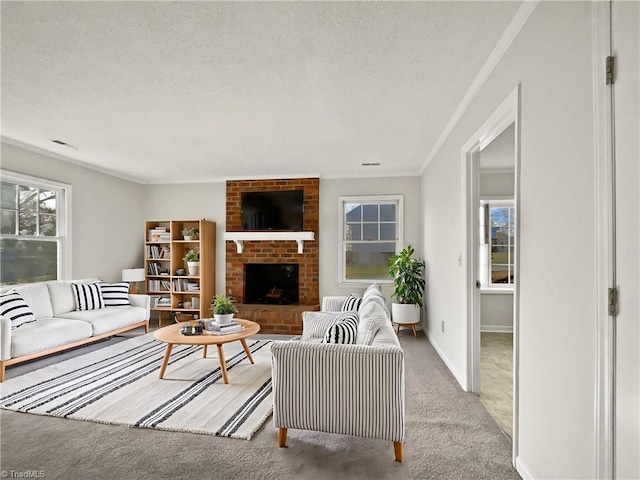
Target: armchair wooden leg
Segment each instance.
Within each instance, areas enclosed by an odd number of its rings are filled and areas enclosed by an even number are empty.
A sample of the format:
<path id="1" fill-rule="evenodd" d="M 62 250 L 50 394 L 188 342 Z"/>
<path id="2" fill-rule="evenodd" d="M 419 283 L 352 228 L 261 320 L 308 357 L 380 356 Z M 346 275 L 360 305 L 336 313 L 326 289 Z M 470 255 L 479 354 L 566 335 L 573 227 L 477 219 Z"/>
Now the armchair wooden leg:
<path id="1" fill-rule="evenodd" d="M 286 447 L 287 435 L 287 428 L 279 428 L 278 437 L 278 446 L 282 448 Z"/>
<path id="2" fill-rule="evenodd" d="M 400 462 L 404 461 L 403 460 L 403 454 L 402 443 L 400 442 L 394 442 L 395 460 L 395 461 Z"/>
<path id="3" fill-rule="evenodd" d="M 5 366 L 4 362 L 0 362 L 0 383 L 4 381 L 5 371 Z"/>

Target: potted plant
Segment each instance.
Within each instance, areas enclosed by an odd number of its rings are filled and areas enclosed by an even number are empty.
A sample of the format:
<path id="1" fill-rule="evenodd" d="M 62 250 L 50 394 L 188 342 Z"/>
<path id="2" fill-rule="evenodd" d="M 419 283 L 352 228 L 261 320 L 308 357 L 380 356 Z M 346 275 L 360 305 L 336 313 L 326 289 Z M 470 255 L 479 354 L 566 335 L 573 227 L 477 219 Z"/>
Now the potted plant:
<path id="1" fill-rule="evenodd" d="M 198 235 L 199 231 L 197 228 L 188 227 L 186 227 L 182 229 L 182 235 L 185 241 L 190 241 L 192 240 Z"/>
<path id="2" fill-rule="evenodd" d="M 415 324 L 420 322 L 420 309 L 423 304 L 423 297 L 425 285 L 424 274 L 425 262 L 416 258 L 412 257 L 415 250 L 409 245 L 389 260 L 389 273 L 394 279 L 394 290 L 393 295 L 398 302 L 392 304 L 392 318 L 395 323 L 400 324 Z"/>
<path id="3" fill-rule="evenodd" d="M 199 249 L 195 248 L 188 251 L 183 259 L 186 263 L 187 268 L 189 275 L 193 276 L 197 276 L 199 273 L 200 258 L 199 257 Z"/>
<path id="4" fill-rule="evenodd" d="M 215 322 L 219 324 L 225 324 L 231 322 L 234 314 L 237 313 L 237 308 L 230 298 L 223 294 L 217 294 L 213 299 L 211 303 L 211 310 L 214 316 Z"/>

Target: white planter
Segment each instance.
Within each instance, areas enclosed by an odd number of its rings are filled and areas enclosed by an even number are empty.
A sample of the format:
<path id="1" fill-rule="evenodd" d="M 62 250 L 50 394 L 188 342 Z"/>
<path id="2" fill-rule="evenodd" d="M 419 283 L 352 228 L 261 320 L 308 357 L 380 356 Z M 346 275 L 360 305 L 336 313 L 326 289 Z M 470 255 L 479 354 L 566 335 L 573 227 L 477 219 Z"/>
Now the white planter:
<path id="1" fill-rule="evenodd" d="M 187 241 L 191 241 L 193 240 L 193 236 L 184 236 L 184 240 Z"/>
<path id="2" fill-rule="evenodd" d="M 233 319 L 234 314 L 214 314 L 214 317 L 215 323 L 220 324 L 225 324 L 230 323 Z"/>
<path id="3" fill-rule="evenodd" d="M 199 274 L 199 270 L 200 262 L 189 262 L 188 260 L 187 264 L 187 268 L 190 276 L 198 276 Z"/>
<path id="4" fill-rule="evenodd" d="M 413 304 L 404 304 L 392 303 L 392 322 L 399 324 L 416 324 L 420 323 L 420 306 Z"/>

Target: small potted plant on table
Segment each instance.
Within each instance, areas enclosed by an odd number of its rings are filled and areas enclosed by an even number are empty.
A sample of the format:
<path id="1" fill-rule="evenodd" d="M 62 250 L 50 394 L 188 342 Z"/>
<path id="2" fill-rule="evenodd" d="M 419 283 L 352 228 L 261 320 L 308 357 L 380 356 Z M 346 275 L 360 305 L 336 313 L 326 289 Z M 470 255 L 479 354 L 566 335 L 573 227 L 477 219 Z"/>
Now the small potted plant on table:
<path id="1" fill-rule="evenodd" d="M 237 309 L 235 305 L 231 300 L 231 299 L 223 294 L 217 294 L 213 299 L 211 303 L 211 310 L 214 316 L 215 322 L 219 324 L 225 324 L 231 322 L 235 313 L 237 313 Z"/>

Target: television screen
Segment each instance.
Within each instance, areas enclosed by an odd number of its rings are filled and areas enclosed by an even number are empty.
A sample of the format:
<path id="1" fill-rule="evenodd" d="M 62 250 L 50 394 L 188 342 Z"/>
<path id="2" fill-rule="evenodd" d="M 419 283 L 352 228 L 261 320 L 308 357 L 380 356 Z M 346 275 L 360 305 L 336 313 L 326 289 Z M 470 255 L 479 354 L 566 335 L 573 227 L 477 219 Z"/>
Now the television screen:
<path id="1" fill-rule="evenodd" d="M 300 231 L 303 227 L 303 190 L 292 190 L 290 191 L 272 191 L 244 192 L 241 197 L 242 209 L 242 230 L 271 230 Z"/>

